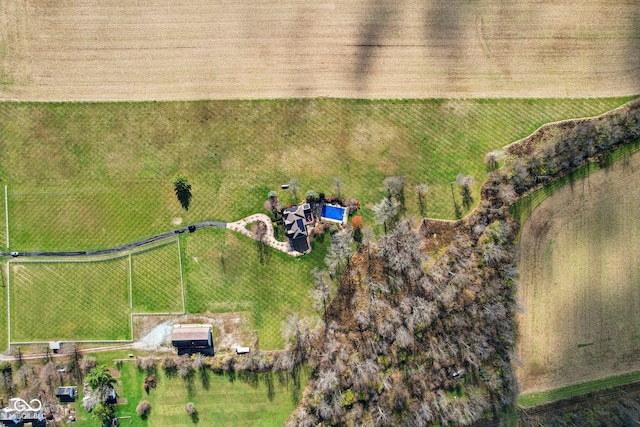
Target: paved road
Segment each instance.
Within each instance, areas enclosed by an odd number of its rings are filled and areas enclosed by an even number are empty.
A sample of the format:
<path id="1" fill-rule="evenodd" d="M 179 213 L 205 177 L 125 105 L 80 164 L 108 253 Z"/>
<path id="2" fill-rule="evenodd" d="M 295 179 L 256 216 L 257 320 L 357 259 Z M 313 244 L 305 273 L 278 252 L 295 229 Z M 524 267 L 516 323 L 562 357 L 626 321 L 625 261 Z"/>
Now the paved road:
<path id="1" fill-rule="evenodd" d="M 168 239 L 184 233 L 195 232 L 197 228 L 215 227 L 226 228 L 227 224 L 223 222 L 213 221 L 206 221 L 197 223 L 170 231 L 148 238 L 124 245 L 113 248 L 89 251 L 77 251 L 19 252 L 19 256 L 32 257 L 63 257 L 94 256 L 115 254 L 133 249 L 150 243 Z M 0 257 L 7 257 L 11 256 L 11 252 L 0 252 Z"/>

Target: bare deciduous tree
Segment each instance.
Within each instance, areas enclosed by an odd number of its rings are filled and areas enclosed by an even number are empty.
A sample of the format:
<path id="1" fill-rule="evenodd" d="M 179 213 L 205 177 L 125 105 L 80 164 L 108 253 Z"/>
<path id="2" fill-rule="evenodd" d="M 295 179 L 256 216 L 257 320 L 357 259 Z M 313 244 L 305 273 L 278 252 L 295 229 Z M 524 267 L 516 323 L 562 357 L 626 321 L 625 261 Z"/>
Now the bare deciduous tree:
<path id="1" fill-rule="evenodd" d="M 325 258 L 325 263 L 328 269 L 330 277 L 335 278 L 339 283 L 344 272 L 348 266 L 351 256 L 351 250 L 352 234 L 348 231 L 342 231 L 332 235 L 332 240 L 330 249 Z"/>
<path id="2" fill-rule="evenodd" d="M 456 178 L 456 183 L 460 188 L 461 193 L 463 201 L 463 205 L 468 211 L 473 203 L 473 199 L 471 195 L 470 187 L 474 184 L 474 178 L 470 175 L 458 174 Z"/>
<path id="3" fill-rule="evenodd" d="M 333 180 L 333 186 L 336 192 L 336 195 L 339 197 L 337 198 L 341 198 L 341 190 L 344 185 L 344 182 L 338 177 L 334 177 Z"/>
<path id="4" fill-rule="evenodd" d="M 83 356 L 79 363 L 79 366 L 83 375 L 87 375 L 96 365 L 97 364 L 96 359 L 95 357 L 84 355 L 86 356 Z"/>
<path id="5" fill-rule="evenodd" d="M 150 412 L 152 407 L 150 402 L 146 400 L 142 400 L 144 401 L 139 402 L 136 408 L 136 412 L 141 418 L 146 419 L 148 416 Z"/>
<path id="6" fill-rule="evenodd" d="M 309 414 L 305 408 L 301 408 L 298 412 L 295 421 L 295 426 L 300 427 L 311 427 L 317 425 L 317 422 L 312 415 Z"/>
<path id="7" fill-rule="evenodd" d="M 318 310 L 322 310 L 323 316 L 325 323 L 325 327 L 328 326 L 327 314 L 326 312 L 327 304 L 331 297 L 331 286 L 325 276 L 326 272 L 319 270 L 316 266 L 312 270 L 312 274 L 314 278 L 314 288 L 311 292 L 311 295 L 314 301 L 314 307 Z"/>
<path id="8" fill-rule="evenodd" d="M 388 177 L 384 179 L 384 185 L 387 192 L 388 197 L 393 199 L 397 201 L 399 205 L 400 213 L 404 212 L 405 208 L 405 203 L 404 188 L 405 182 L 403 176 L 396 176 L 392 177 Z"/>
<path id="9" fill-rule="evenodd" d="M 307 353 L 310 347 L 310 322 L 307 318 L 301 320 L 296 312 L 282 322 L 282 334 L 286 344 L 286 349 L 288 361 L 288 366 L 292 369 L 298 366 L 307 359 Z"/>
<path id="10" fill-rule="evenodd" d="M 138 369 L 142 371 L 147 371 L 145 372 L 150 373 L 154 371 L 156 361 L 154 357 L 151 356 L 147 357 L 136 358 L 135 363 Z"/>
<path id="11" fill-rule="evenodd" d="M 389 270 L 391 274 L 390 278 L 396 276 L 399 280 L 389 282 L 401 287 L 412 285 L 423 275 L 422 264 L 422 255 L 420 251 L 420 243 L 417 235 L 411 228 L 409 221 L 403 221 L 392 232 L 381 239 L 379 245 L 385 261 L 385 265 Z"/>
<path id="12" fill-rule="evenodd" d="M 186 379 L 190 377 L 193 373 L 193 365 L 191 360 L 187 357 L 180 357 L 179 362 L 177 368 L 177 373 L 180 378 Z"/>
<path id="13" fill-rule="evenodd" d="M 39 379 L 41 384 L 46 385 L 49 391 L 53 391 L 56 386 L 60 385 L 60 377 L 57 371 L 55 365 L 51 362 L 47 362 L 40 370 L 39 375 Z"/>
<path id="14" fill-rule="evenodd" d="M 429 189 L 428 185 L 423 183 L 416 186 L 415 189 L 418 199 L 420 212 L 420 216 L 423 218 L 426 216 L 427 208 L 425 197 Z"/>
<path id="15" fill-rule="evenodd" d="M 490 171 L 496 170 L 498 168 L 500 159 L 502 158 L 503 154 L 501 150 L 496 150 L 488 153 L 487 154 L 485 159 L 487 168 Z"/>
<path id="16" fill-rule="evenodd" d="M 375 222 L 380 225 L 383 225 L 385 235 L 388 229 L 393 228 L 398 219 L 400 203 L 394 199 L 387 196 L 383 198 L 380 202 L 372 207 L 374 214 Z"/>
<path id="17" fill-rule="evenodd" d="M 197 371 L 199 371 L 205 368 L 206 364 L 206 360 L 205 356 L 199 353 L 197 353 L 193 358 L 192 365 L 193 369 Z"/>
<path id="18" fill-rule="evenodd" d="M 288 185 L 288 189 L 295 203 L 299 203 L 298 197 L 298 193 L 299 189 L 298 184 L 298 180 L 294 178 L 293 178 L 289 180 Z"/>
<path id="19" fill-rule="evenodd" d="M 176 358 L 173 356 L 167 356 L 162 359 L 162 367 L 165 371 L 169 373 L 174 372 L 177 368 L 178 364 Z"/>

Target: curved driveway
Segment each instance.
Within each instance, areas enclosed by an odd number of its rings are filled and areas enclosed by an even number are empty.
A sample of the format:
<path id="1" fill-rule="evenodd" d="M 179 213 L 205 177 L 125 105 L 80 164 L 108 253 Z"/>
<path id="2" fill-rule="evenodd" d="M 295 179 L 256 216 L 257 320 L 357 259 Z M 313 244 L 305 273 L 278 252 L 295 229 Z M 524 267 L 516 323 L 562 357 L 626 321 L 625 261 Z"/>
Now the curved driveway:
<path id="1" fill-rule="evenodd" d="M 261 221 L 265 223 L 267 227 L 267 231 L 265 236 L 262 241 L 269 246 L 295 257 L 303 254 L 292 250 L 287 242 L 281 242 L 275 239 L 273 227 L 271 220 L 266 214 L 255 214 L 235 222 L 229 223 L 214 221 L 208 221 L 200 222 L 121 246 L 106 249 L 86 251 L 45 251 L 21 252 L 15 256 L 34 257 L 74 257 L 111 255 L 127 251 L 155 242 L 169 239 L 181 234 L 194 232 L 200 228 L 212 227 L 227 228 L 253 239 L 252 233 L 245 228 L 249 224 Z M 0 252 L 0 257 L 8 257 L 12 256 L 10 252 Z"/>
<path id="2" fill-rule="evenodd" d="M 34 257 L 62 257 L 95 256 L 115 254 L 137 248 L 154 242 L 168 239 L 187 232 L 194 232 L 197 228 L 215 227 L 226 228 L 227 224 L 223 222 L 210 221 L 196 223 L 189 226 L 180 228 L 167 232 L 148 238 L 124 245 L 112 248 L 88 251 L 47 251 L 25 252 L 19 252 L 19 256 Z M 0 252 L 0 257 L 6 257 L 11 256 L 11 252 Z"/>

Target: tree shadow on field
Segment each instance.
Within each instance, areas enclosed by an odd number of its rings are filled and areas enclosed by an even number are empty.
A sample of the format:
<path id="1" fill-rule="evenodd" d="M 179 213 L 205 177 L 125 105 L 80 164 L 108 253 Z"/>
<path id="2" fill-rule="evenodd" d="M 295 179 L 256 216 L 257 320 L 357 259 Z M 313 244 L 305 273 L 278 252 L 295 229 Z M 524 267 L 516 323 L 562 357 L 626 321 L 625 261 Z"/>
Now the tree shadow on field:
<path id="1" fill-rule="evenodd" d="M 208 391 L 210 388 L 210 373 L 208 368 L 207 367 L 203 367 L 203 368 L 199 370 L 199 374 L 203 389 Z"/>
<path id="2" fill-rule="evenodd" d="M 532 354 L 523 354 L 524 374 L 543 387 L 554 388 L 640 370 L 640 323 L 636 311 L 640 304 L 640 293 L 636 285 L 640 282 L 640 258 L 636 236 L 640 229 L 640 222 L 628 214 L 635 210 L 639 179 L 624 181 L 620 178 L 628 174 L 621 158 L 611 169 L 598 171 L 590 179 L 599 192 L 592 195 L 585 193 L 586 198 L 577 197 L 552 209 L 548 215 L 555 228 L 538 242 L 542 252 L 553 242 L 565 242 L 560 258 L 554 253 L 543 269 L 548 272 L 556 270 L 560 274 L 543 277 L 539 271 L 534 280 L 520 285 L 539 287 L 538 293 L 545 294 L 549 288 L 544 283 L 552 284 L 553 292 L 560 292 L 565 303 L 559 306 L 557 298 L 541 299 L 527 309 L 533 312 L 540 309 L 552 313 L 544 333 L 553 349 L 536 361 Z M 574 212 L 580 212 L 579 226 L 564 230 L 568 217 L 575 218 Z M 617 192 L 621 186 L 629 192 L 625 195 Z M 605 172 L 611 176 L 602 181 Z M 581 188 L 582 184 L 576 180 L 576 187 Z M 543 255 L 539 252 L 530 259 Z M 542 365 L 545 371 L 537 372 Z"/>
<path id="3" fill-rule="evenodd" d="M 355 86 L 360 93 L 366 90 L 367 80 L 368 76 L 371 71 L 376 57 L 380 52 L 384 45 L 385 32 L 389 31 L 389 25 L 397 13 L 399 7 L 394 2 L 390 2 L 386 0 L 372 0 L 367 7 L 367 11 L 363 16 L 359 31 L 356 58 L 356 63 L 353 76 Z"/>
<path id="4" fill-rule="evenodd" d="M 265 385 L 267 389 L 267 397 L 269 401 L 269 402 L 273 402 L 273 400 L 275 396 L 275 391 L 273 379 L 273 373 L 272 371 L 268 371 L 263 374 L 263 378 Z"/>
<path id="5" fill-rule="evenodd" d="M 435 50 L 431 55 L 444 61 L 448 68 L 442 72 L 446 73 L 448 81 L 452 83 L 456 80 L 456 65 L 448 65 L 451 64 L 457 64 L 463 59 L 466 41 L 464 39 L 464 28 L 472 24 L 465 22 L 465 14 L 463 8 L 466 2 L 462 2 L 446 0 L 433 0 L 428 2 L 429 6 L 425 8 L 425 40 L 431 44 L 435 44 Z"/>
<path id="6" fill-rule="evenodd" d="M 285 387 L 289 391 L 292 403 L 296 404 L 301 401 L 302 395 L 302 388 L 301 375 L 304 368 L 300 366 L 296 366 L 292 372 L 281 371 L 277 371 L 276 375 L 280 386 Z"/>
<path id="7" fill-rule="evenodd" d="M 195 383 L 194 382 L 195 372 L 190 370 L 189 374 L 184 377 L 184 382 L 188 397 L 191 398 L 196 395 Z"/>
<path id="8" fill-rule="evenodd" d="M 238 378 L 244 383 L 252 387 L 253 388 L 257 388 L 259 384 L 259 374 L 256 372 L 246 370 L 244 371 L 240 371 L 238 374 Z"/>
<path id="9" fill-rule="evenodd" d="M 633 33 L 628 42 L 627 52 L 626 57 L 628 62 L 627 67 L 631 74 L 629 77 L 634 89 L 634 93 L 640 93 L 640 6 L 636 6 L 634 10 L 634 16 L 630 21 L 633 27 Z"/>

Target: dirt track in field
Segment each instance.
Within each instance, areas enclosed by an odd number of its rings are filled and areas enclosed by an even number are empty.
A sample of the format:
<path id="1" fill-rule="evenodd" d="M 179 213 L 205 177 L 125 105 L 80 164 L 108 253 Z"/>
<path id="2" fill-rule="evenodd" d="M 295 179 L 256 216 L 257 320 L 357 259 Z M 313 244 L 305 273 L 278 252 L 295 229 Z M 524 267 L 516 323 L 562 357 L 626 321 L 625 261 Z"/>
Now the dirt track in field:
<path id="1" fill-rule="evenodd" d="M 444 0 L 347 0 L 310 2 L 306 0 L 252 0 L 244 1 L 174 0 L 0 0 L 0 99 L 35 100 L 149 100 L 313 97 L 414 98 L 439 97 L 580 97 L 640 94 L 640 4 L 634 0 L 485 0 L 472 2 Z"/>
<path id="2" fill-rule="evenodd" d="M 519 271 L 518 298 L 525 311 L 519 318 L 519 336 L 517 354 L 522 363 L 517 370 L 523 392 L 538 392 L 640 370 L 640 227 L 638 212 L 638 196 L 640 192 L 640 154 L 636 154 L 586 178 L 564 187 L 541 204 L 526 222 L 521 233 Z"/>

